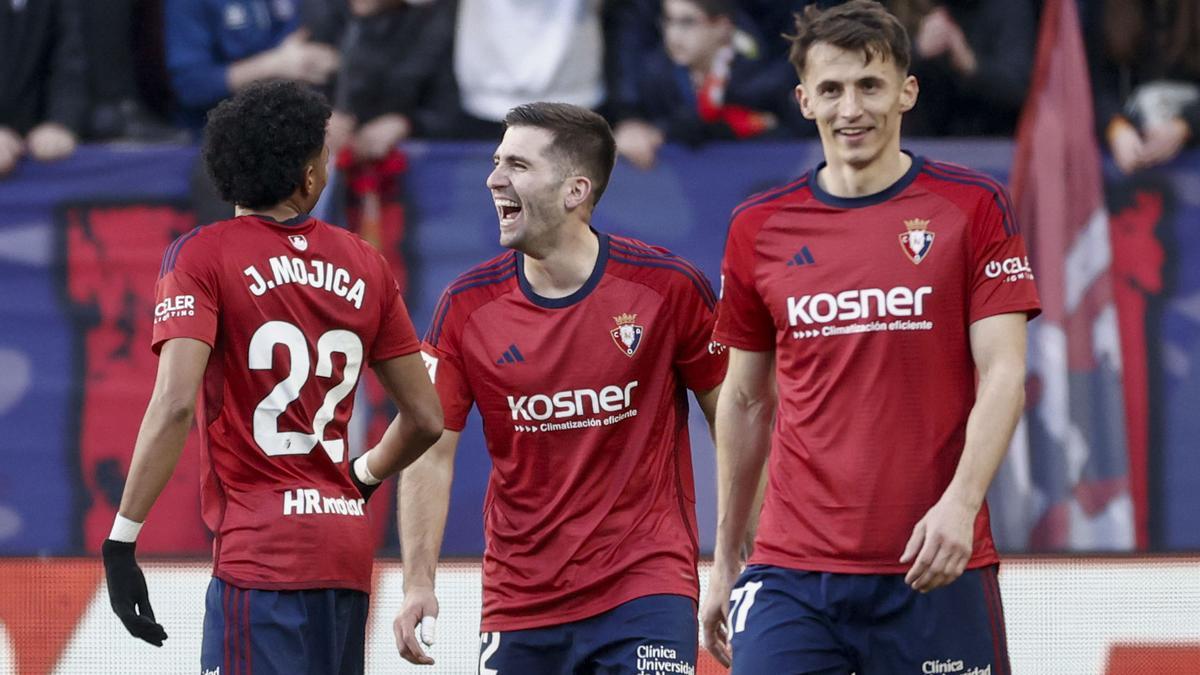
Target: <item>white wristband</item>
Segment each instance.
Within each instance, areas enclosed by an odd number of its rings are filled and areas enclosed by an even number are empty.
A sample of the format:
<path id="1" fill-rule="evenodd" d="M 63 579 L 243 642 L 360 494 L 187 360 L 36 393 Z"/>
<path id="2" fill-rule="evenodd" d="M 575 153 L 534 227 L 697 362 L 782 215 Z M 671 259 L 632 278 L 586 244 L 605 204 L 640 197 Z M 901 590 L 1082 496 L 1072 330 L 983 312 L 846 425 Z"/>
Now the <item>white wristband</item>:
<path id="1" fill-rule="evenodd" d="M 382 480 L 375 476 L 369 469 L 367 459 L 372 452 L 369 450 L 355 460 L 353 466 L 357 478 L 364 484 L 370 486 L 379 484 Z"/>
<path id="2" fill-rule="evenodd" d="M 135 542 L 142 527 L 143 523 L 133 521 L 117 513 L 109 538 L 115 541 L 130 543 Z"/>

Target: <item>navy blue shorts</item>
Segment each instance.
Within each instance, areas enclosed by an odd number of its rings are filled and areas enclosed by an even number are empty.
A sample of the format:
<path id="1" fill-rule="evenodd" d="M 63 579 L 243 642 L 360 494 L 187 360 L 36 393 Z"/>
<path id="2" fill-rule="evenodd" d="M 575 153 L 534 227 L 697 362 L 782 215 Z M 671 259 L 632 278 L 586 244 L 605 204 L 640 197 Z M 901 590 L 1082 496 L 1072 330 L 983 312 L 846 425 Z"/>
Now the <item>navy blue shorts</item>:
<path id="1" fill-rule="evenodd" d="M 808 572 L 755 564 L 744 571 L 731 594 L 730 625 L 732 633 L 733 675 L 823 675 L 913 673 L 943 673 L 957 675 L 1010 675 L 1003 615 L 995 565 L 967 571 L 952 584 L 922 595 L 906 585 L 902 574 L 872 575 Z"/>
<path id="2" fill-rule="evenodd" d="M 691 598 L 677 595 L 654 595 L 634 599 L 596 616 L 574 622 L 541 628 L 481 634 L 479 675 L 637 675 L 649 673 L 694 673 L 698 647 L 697 607 Z"/>
<path id="3" fill-rule="evenodd" d="M 207 591 L 201 655 L 201 672 L 225 675 L 356 675 L 364 672 L 365 635 L 369 596 L 363 592 L 344 589 L 324 589 L 285 591 L 242 589 L 214 577 Z"/>

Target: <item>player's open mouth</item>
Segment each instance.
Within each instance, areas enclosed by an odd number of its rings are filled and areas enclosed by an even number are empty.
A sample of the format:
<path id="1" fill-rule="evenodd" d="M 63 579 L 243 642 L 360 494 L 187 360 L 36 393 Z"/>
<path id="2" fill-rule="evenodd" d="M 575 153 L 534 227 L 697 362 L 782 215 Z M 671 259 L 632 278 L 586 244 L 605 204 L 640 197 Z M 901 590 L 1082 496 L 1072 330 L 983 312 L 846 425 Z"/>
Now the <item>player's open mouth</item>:
<path id="1" fill-rule="evenodd" d="M 496 198 L 494 202 L 498 210 L 502 224 L 510 223 L 515 220 L 517 216 L 521 211 L 521 207 L 518 202 L 504 198 Z"/>
<path id="2" fill-rule="evenodd" d="M 872 129 L 869 127 L 855 127 L 839 129 L 835 132 L 841 136 L 851 139 L 856 139 L 864 136 Z"/>

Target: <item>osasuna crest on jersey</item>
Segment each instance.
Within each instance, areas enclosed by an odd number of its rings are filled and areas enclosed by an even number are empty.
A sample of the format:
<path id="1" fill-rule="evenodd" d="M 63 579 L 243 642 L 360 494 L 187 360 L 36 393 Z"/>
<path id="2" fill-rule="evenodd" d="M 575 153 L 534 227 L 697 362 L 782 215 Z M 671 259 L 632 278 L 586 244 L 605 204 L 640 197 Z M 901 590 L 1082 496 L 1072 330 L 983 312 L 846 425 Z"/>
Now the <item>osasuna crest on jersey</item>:
<path id="1" fill-rule="evenodd" d="M 294 248 L 300 251 L 305 251 L 308 247 L 308 243 L 304 235 L 290 235 L 289 239 Z"/>
<path id="2" fill-rule="evenodd" d="M 935 233 L 928 230 L 929 220 L 916 218 L 903 221 L 908 231 L 899 235 L 900 244 L 907 257 L 915 264 L 920 264 L 928 254 L 934 241 Z"/>
<path id="3" fill-rule="evenodd" d="M 638 349 L 644 330 L 643 326 L 634 323 L 637 315 L 625 313 L 613 318 L 618 327 L 610 331 L 611 336 L 619 349 L 628 356 L 632 357 Z"/>

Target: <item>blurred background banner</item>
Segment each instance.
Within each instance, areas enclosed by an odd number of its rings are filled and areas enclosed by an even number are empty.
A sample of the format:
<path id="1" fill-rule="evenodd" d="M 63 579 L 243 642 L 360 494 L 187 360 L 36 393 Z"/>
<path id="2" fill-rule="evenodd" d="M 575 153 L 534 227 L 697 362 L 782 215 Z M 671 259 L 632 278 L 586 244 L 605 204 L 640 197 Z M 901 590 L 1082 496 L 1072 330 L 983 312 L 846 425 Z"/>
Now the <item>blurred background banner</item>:
<path id="1" fill-rule="evenodd" d="M 998 275 L 1036 274 L 1044 312 L 1030 327 L 1029 342 L 1027 413 L 1013 443 L 1006 466 L 993 488 L 993 503 L 1001 531 L 1001 546 L 1036 551 L 1113 549 L 1128 550 L 1148 544 L 1145 467 L 1147 456 L 1145 386 L 1122 390 L 1123 382 L 1145 383 L 1145 358 L 1122 360 L 1122 332 L 1144 332 L 1144 322 L 1120 320 L 1135 308 L 1119 305 L 1109 213 L 1105 205 L 1099 149 L 1094 135 L 1088 67 L 1075 4 L 1072 0 L 1051 0 L 1044 9 L 1032 84 L 1019 129 L 1010 189 L 1032 261 L 1018 260 L 1008 270 L 1006 260 L 996 270 Z M 1156 260 L 1142 259 L 1139 263 L 1153 266 Z"/>
<path id="2" fill-rule="evenodd" d="M 1053 557 L 1007 559 L 1000 572 L 1012 673 L 1040 675 L 1144 675 L 1148 673 L 1194 674 L 1200 661 L 1200 595 L 1200 558 L 1135 557 L 1112 559 Z M 87 559 L 0 559 L 0 576 L 14 581 L 13 591 L 0 595 L 0 673 L 28 675 L 93 675 L 100 673 L 155 675 L 196 672 L 204 615 L 200 610 L 212 570 L 201 562 L 150 562 L 143 564 L 156 615 L 170 636 L 160 649 L 131 638 L 111 612 L 100 566 Z M 437 572 L 440 611 L 436 643 L 430 651 L 437 665 L 418 666 L 402 661 L 395 646 L 391 623 L 403 601 L 402 570 L 396 561 L 376 563 L 366 641 L 366 673 L 459 674 L 476 673 L 479 659 L 480 569 L 479 561 L 441 562 Z M 695 675 L 721 675 L 728 672 L 701 648 Z M 701 595 L 706 591 L 709 563 L 701 563 Z"/>
<path id="3" fill-rule="evenodd" d="M 1057 244 L 1036 219 L 1023 222 L 1048 312 L 1036 321 L 1029 414 L 991 500 L 997 539 L 1003 550 L 1124 550 L 1145 543 L 1154 551 L 1200 550 L 1200 464 L 1194 461 L 1200 418 L 1200 227 L 1200 153 L 1186 153 L 1164 168 L 1109 181 L 1102 203 L 1097 165 L 1070 159 L 1066 125 L 1041 129 L 1046 138 L 1025 144 L 1048 166 L 1019 180 L 1018 203 L 1039 205 L 1029 218 L 1042 219 L 1043 209 L 1072 227 Z M 87 146 L 58 164 L 23 163 L 0 191 L 0 375 L 0 555 L 67 555 L 93 551 L 109 530 L 156 363 L 148 348 L 152 286 L 165 245 L 196 222 L 185 199 L 196 149 Z M 666 246 L 693 260 L 715 281 L 730 210 L 749 194 L 796 177 L 819 161 L 819 145 L 803 143 L 713 144 L 698 151 L 666 146 L 653 170 L 643 171 L 620 162 L 597 216 L 597 227 Z M 407 225 L 402 258 L 408 261 L 408 296 L 415 323 L 423 331 L 439 292 L 456 274 L 497 252 L 494 208 L 483 185 L 493 148 L 491 143 L 411 143 L 402 183 Z M 147 553 L 208 556 L 210 542 L 199 520 L 195 450 L 190 444 L 178 471 L 145 528 L 142 545 Z M 468 425 L 459 454 L 444 553 L 474 557 L 482 551 L 481 511 L 489 463 L 477 420 Z M 978 168 L 1007 181 L 1015 145 L 995 140 L 915 140 L 905 145 L 915 152 Z M 698 412 L 692 427 L 702 548 L 711 550 L 715 505 L 712 449 Z M 1134 507 L 1140 490 L 1146 498 L 1146 541 L 1135 538 Z M 1144 436 L 1145 473 L 1130 470 L 1133 431 Z M 1121 424 L 1130 401 L 1140 401 L 1146 426 Z M 396 553 L 394 524 L 384 522 L 385 553 Z M 387 414 L 360 403 L 355 416 Z M 381 499 L 380 518 L 392 517 Z M 1136 362 L 1144 375 L 1130 378 Z M 1117 356 L 1117 325 L 1123 351 Z"/>

